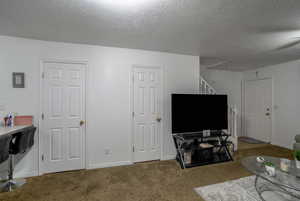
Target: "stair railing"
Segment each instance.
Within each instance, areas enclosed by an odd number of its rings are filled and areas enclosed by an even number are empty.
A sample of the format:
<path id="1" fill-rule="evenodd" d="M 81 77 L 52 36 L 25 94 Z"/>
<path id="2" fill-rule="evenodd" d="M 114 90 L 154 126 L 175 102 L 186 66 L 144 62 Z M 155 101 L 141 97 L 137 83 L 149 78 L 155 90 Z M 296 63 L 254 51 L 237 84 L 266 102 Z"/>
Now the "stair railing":
<path id="1" fill-rule="evenodd" d="M 228 105 L 228 130 L 227 130 L 231 135 L 231 141 L 233 142 L 235 151 L 237 150 L 238 142 L 237 123 L 238 115 L 238 111 L 235 105 Z M 216 90 L 202 77 L 200 75 L 199 88 L 199 93 L 202 94 L 217 94 Z"/>
<path id="2" fill-rule="evenodd" d="M 200 93 L 201 94 L 216 94 L 216 90 L 204 79 L 201 77 L 200 78 L 200 83 L 199 81 L 200 87 L 199 85 Z"/>

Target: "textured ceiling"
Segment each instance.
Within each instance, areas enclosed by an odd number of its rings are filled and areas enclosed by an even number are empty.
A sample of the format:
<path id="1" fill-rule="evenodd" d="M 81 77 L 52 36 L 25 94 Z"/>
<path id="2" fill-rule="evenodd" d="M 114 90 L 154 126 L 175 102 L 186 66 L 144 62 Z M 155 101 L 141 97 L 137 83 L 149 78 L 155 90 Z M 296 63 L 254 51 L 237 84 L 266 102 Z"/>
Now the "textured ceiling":
<path id="1" fill-rule="evenodd" d="M 221 65 L 217 66 L 209 63 L 210 67 L 238 71 L 270 65 L 300 58 L 300 45 L 282 51 L 273 51 L 278 47 L 290 42 L 295 37 L 300 37 L 300 0 L 151 0 L 137 4 L 125 5 L 124 1 L 134 1 L 132 0 L 123 0 L 121 4 L 113 3 L 122 0 L 0 0 L 0 34 L 45 40 L 69 42 L 120 47 L 160 51 L 200 56 L 204 58 L 216 58 Z"/>

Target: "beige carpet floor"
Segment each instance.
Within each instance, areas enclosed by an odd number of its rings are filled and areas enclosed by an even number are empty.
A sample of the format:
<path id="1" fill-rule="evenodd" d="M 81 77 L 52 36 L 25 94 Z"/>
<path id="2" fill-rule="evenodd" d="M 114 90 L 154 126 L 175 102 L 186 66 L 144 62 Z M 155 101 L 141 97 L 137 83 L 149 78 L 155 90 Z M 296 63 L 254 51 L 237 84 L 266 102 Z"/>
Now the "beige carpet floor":
<path id="1" fill-rule="evenodd" d="M 239 151 L 234 155 L 235 161 L 219 164 L 198 167 L 182 170 L 175 160 L 143 163 L 127 166 L 90 170 L 85 170 L 52 174 L 29 178 L 27 184 L 21 188 L 13 192 L 0 194 L 0 201 L 201 201 L 202 199 L 192 190 L 196 187 L 222 182 L 251 175 L 241 165 L 240 160 L 244 157 L 252 155 L 267 155 L 291 158 L 291 151 L 279 147 L 266 144 L 250 146 L 249 144 L 241 143 L 239 147 Z"/>

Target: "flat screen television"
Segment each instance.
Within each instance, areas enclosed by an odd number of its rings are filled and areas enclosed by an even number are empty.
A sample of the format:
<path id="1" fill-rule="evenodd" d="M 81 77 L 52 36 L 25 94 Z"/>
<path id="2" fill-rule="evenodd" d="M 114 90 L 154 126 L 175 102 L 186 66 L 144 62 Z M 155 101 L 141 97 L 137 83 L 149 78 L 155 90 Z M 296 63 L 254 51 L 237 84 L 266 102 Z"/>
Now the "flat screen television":
<path id="1" fill-rule="evenodd" d="M 228 125 L 228 114 L 227 95 L 213 95 L 191 94 L 171 94 L 172 104 L 172 133 L 193 133 L 200 132 L 204 130 L 218 130 L 227 129 Z"/>

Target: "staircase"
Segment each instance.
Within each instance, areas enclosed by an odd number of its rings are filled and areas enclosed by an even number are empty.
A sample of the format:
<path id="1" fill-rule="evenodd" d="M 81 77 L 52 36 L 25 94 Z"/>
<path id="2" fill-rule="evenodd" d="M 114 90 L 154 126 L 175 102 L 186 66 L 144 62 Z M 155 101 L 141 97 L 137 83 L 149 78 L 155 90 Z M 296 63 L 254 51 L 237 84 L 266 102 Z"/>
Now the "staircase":
<path id="1" fill-rule="evenodd" d="M 233 105 L 228 105 L 228 128 L 227 132 L 231 134 L 231 136 L 230 140 L 233 142 L 234 146 L 234 150 L 236 151 L 238 146 L 238 141 L 237 124 L 238 112 L 237 108 Z M 199 89 L 199 93 L 202 94 L 217 94 L 216 90 L 202 77 L 200 75 L 199 85 L 200 83 Z"/>

